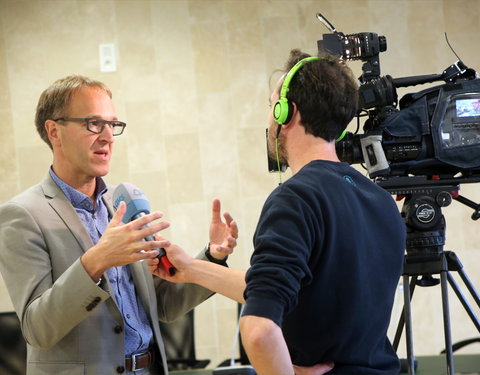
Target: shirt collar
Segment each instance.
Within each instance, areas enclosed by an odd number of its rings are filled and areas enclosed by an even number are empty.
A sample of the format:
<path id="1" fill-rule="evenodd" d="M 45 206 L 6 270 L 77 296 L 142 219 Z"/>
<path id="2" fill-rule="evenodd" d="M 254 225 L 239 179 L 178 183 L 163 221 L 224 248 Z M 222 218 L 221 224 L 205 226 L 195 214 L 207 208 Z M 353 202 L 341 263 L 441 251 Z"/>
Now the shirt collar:
<path id="1" fill-rule="evenodd" d="M 51 177 L 58 186 L 62 191 L 73 206 L 75 208 L 85 209 L 86 210 L 92 212 L 94 211 L 92 201 L 89 197 L 75 189 L 67 184 L 56 175 L 51 167 L 49 172 Z M 104 181 L 101 177 L 96 177 L 95 198 L 96 196 L 96 208 L 100 205 L 102 196 L 106 193 L 108 189 Z"/>

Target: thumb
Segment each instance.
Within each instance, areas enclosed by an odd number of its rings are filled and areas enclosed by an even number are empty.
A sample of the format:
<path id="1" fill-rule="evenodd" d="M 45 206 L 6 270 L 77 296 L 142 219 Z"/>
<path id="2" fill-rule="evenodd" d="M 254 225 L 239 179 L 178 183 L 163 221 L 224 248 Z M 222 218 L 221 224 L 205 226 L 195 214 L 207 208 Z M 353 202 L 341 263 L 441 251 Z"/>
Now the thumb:
<path id="1" fill-rule="evenodd" d="M 109 225 L 114 226 L 114 227 L 119 225 L 123 223 L 122 222 L 124 215 L 126 211 L 126 203 L 123 201 L 121 201 L 111 220 Z"/>

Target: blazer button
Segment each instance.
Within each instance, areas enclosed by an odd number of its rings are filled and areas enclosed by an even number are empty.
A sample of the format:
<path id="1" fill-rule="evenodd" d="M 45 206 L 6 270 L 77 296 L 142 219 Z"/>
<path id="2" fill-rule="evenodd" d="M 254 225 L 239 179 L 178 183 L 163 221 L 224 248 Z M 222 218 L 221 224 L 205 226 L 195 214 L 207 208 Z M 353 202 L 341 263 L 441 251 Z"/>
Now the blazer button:
<path id="1" fill-rule="evenodd" d="M 116 369 L 117 373 L 121 373 L 120 374 L 125 372 L 125 368 L 122 366 L 118 366 Z"/>
<path id="2" fill-rule="evenodd" d="M 123 327 L 119 325 L 118 325 L 114 327 L 114 332 L 118 334 L 122 333 L 123 331 Z"/>
<path id="3" fill-rule="evenodd" d="M 93 302 L 97 303 L 98 304 L 101 300 L 101 298 L 97 296 L 94 300 Z"/>

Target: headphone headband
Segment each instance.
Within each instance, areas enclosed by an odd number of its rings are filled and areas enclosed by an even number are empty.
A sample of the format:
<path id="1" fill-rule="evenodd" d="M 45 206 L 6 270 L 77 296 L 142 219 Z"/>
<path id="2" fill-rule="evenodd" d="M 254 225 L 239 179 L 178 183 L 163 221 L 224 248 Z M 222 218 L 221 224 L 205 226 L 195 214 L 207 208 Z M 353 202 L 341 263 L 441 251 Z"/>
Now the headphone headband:
<path id="1" fill-rule="evenodd" d="M 321 60 L 321 57 L 310 56 L 299 61 L 292 67 L 286 75 L 281 87 L 280 94 L 278 101 L 274 104 L 273 114 L 274 120 L 280 125 L 285 124 L 289 122 L 293 113 L 293 107 L 291 103 L 287 100 L 287 94 L 290 88 L 290 83 L 293 77 L 296 73 L 299 70 L 307 63 L 312 61 Z M 344 138 L 347 132 L 345 128 L 340 135 L 336 140 L 337 143 Z M 278 131 L 280 131 L 280 127 L 279 127 Z"/>
<path id="2" fill-rule="evenodd" d="M 287 94 L 290 88 L 290 83 L 293 77 L 299 69 L 300 70 L 307 62 L 314 61 L 322 59 L 320 57 L 310 56 L 299 61 L 292 67 L 286 75 L 284 80 L 280 91 L 279 100 L 275 103 L 273 111 L 273 116 L 275 121 L 280 125 L 282 125 L 289 122 L 291 118 L 293 111 L 293 106 L 289 102 L 287 98 Z"/>
<path id="3" fill-rule="evenodd" d="M 321 60 L 319 59 L 321 58 L 312 56 L 303 59 L 297 62 L 290 70 L 286 75 L 284 81 L 283 81 L 280 93 L 280 98 L 286 98 L 288 92 L 290 87 L 289 86 L 291 81 L 293 77 L 296 73 L 299 70 L 307 63 L 311 61 Z"/>

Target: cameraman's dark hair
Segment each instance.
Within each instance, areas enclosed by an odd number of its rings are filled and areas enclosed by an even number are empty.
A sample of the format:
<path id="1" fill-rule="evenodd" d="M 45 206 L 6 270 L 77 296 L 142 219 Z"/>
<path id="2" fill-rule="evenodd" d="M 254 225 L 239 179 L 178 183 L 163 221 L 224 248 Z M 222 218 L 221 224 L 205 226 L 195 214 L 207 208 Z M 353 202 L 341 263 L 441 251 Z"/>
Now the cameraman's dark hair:
<path id="1" fill-rule="evenodd" d="M 288 100 L 295 103 L 301 115 L 301 122 L 305 128 L 306 132 L 329 141 L 335 140 L 342 132 L 353 118 L 357 110 L 358 100 L 358 83 L 349 67 L 336 57 L 328 56 L 321 56 L 320 60 L 308 62 L 299 69 L 292 78 L 287 95 Z M 290 56 L 285 66 L 285 71 L 288 72 L 298 61 L 311 56 L 296 49 L 290 51 Z"/>

